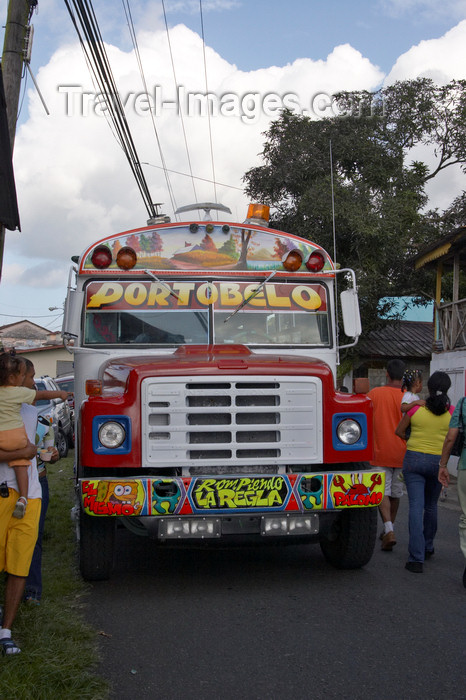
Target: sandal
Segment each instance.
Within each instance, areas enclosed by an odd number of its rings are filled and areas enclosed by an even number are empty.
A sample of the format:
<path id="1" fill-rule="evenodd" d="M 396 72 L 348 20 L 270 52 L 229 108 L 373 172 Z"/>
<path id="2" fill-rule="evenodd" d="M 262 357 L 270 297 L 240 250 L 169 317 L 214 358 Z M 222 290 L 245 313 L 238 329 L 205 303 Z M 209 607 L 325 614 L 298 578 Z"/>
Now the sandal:
<path id="1" fill-rule="evenodd" d="M 14 641 L 10 638 L 0 639 L 0 646 L 2 647 L 2 651 L 3 655 L 11 655 L 20 654 L 21 650 Z"/>
<path id="2" fill-rule="evenodd" d="M 21 496 L 18 500 L 13 511 L 12 516 L 19 519 L 23 518 L 25 514 L 27 504 L 27 500 L 25 497 Z"/>

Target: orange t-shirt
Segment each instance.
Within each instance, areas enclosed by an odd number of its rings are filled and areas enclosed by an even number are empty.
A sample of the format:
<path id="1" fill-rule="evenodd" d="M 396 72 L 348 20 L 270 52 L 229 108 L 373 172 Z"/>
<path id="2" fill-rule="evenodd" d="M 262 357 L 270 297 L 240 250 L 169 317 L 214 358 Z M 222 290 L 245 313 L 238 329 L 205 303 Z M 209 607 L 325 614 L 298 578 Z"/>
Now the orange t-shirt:
<path id="1" fill-rule="evenodd" d="M 370 462 L 371 466 L 379 466 L 395 468 L 402 468 L 406 447 L 405 441 L 395 435 L 395 430 L 402 417 L 401 408 L 401 392 L 400 388 L 385 386 L 373 388 L 367 395 L 372 401 L 374 409 L 373 420 L 374 428 L 373 432 L 374 440 L 374 458 Z"/>

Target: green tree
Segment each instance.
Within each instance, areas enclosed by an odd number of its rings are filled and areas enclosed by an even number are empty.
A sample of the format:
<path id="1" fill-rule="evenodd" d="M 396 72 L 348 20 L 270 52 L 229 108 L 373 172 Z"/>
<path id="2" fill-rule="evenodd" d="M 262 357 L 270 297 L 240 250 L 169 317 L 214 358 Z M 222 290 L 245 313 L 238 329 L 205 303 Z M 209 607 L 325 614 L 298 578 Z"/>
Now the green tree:
<path id="1" fill-rule="evenodd" d="M 341 116 L 316 121 L 285 111 L 266 133 L 262 165 L 245 173 L 246 191 L 251 197 L 272 207 L 272 226 L 320 243 L 344 267 L 353 267 L 357 273 L 364 331 L 381 325 L 380 314 L 397 317 L 391 297 L 416 296 L 423 289 L 432 289 L 429 272 L 413 273 L 410 260 L 423 246 L 439 235 L 440 214 L 435 218 L 424 213 L 428 200 L 424 184 L 444 169 L 458 163 L 465 169 L 466 159 L 466 81 L 455 81 L 440 87 L 427 79 L 396 83 L 375 93 L 363 92 L 340 93 L 334 97 Z M 411 159 L 413 146 L 426 145 L 435 156 L 433 165 Z M 382 308 L 380 299 L 389 299 Z"/>

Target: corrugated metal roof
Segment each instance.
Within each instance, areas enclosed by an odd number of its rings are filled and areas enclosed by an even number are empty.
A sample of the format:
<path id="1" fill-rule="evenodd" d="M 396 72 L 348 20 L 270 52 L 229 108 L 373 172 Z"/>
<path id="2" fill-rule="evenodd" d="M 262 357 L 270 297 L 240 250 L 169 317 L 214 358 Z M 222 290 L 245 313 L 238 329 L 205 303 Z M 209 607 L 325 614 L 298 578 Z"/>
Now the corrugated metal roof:
<path id="1" fill-rule="evenodd" d="M 361 336 L 357 348 L 359 356 L 376 357 L 431 358 L 434 335 L 434 328 L 433 323 L 427 322 L 405 321 L 389 322 L 384 328 L 372 332 L 365 336 Z"/>

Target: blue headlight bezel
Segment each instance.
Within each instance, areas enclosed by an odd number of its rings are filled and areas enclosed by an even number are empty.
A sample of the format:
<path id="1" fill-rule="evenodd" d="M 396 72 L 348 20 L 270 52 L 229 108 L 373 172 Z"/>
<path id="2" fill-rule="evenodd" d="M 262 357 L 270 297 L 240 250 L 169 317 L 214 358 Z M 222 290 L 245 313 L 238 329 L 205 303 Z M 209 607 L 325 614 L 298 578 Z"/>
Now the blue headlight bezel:
<path id="1" fill-rule="evenodd" d="M 131 453 L 131 422 L 128 416 L 116 415 L 102 415 L 93 418 L 92 427 L 92 446 L 95 454 L 110 455 L 118 455 Z M 119 447 L 115 448 L 107 448 L 102 445 L 99 440 L 99 431 L 102 425 L 110 421 L 118 423 L 122 426 L 125 431 L 126 435 L 125 439 Z"/>
<path id="2" fill-rule="evenodd" d="M 332 445 L 335 450 L 344 451 L 353 451 L 366 449 L 368 444 L 367 423 L 367 416 L 363 413 L 336 413 L 332 419 Z M 342 420 L 353 420 L 359 424 L 361 428 L 361 435 L 358 441 L 352 445 L 348 445 L 340 441 L 337 435 L 337 428 Z"/>

